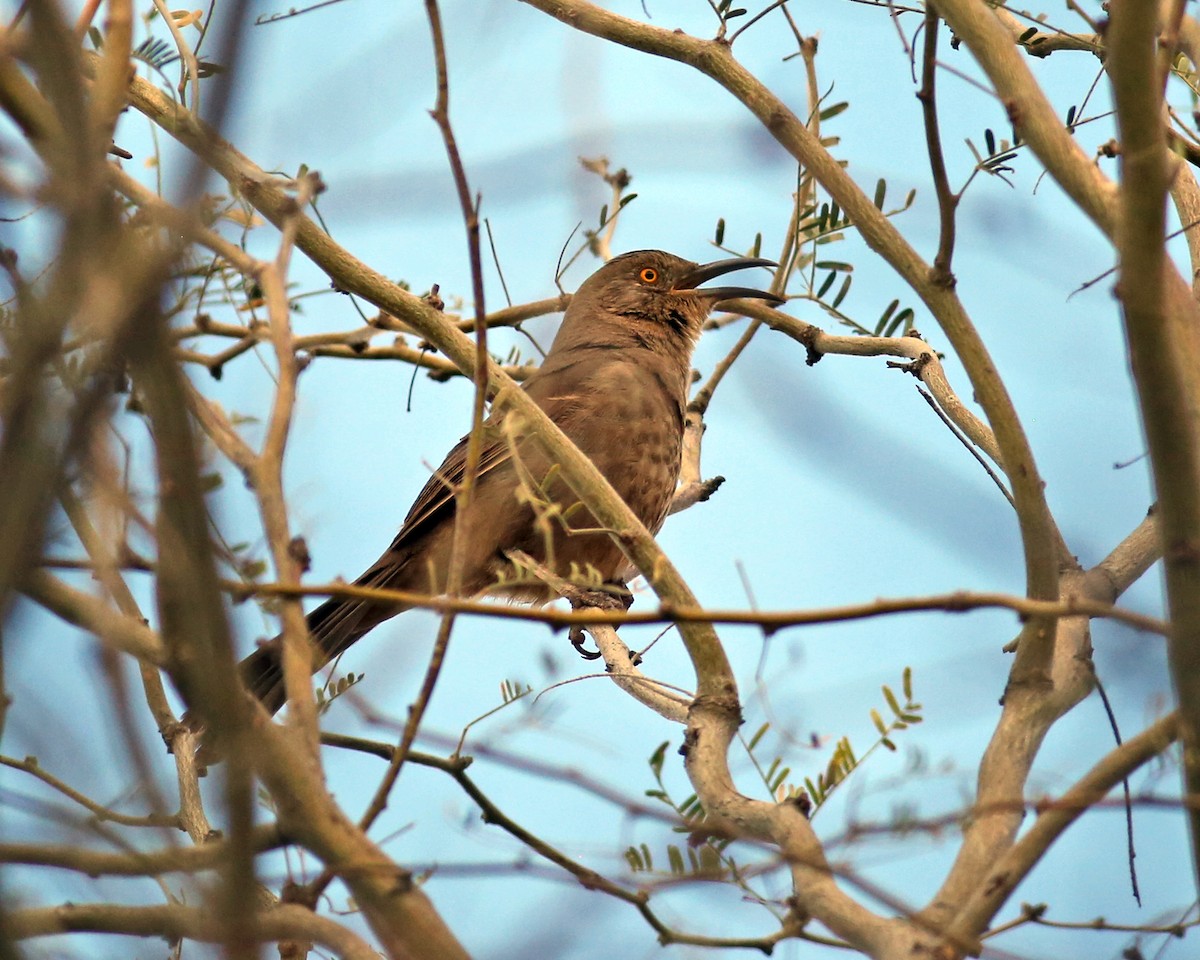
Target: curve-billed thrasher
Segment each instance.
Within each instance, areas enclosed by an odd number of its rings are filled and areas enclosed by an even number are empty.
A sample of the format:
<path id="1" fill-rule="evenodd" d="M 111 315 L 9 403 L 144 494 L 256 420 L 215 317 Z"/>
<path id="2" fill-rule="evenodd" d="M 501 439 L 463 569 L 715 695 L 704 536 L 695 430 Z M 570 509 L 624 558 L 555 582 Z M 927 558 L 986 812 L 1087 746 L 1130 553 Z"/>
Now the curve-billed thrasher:
<path id="1" fill-rule="evenodd" d="M 706 317 L 718 301 L 741 297 L 782 302 L 775 294 L 741 287 L 698 288 L 700 283 L 735 270 L 775 264 L 763 259 L 735 258 L 702 266 L 661 251 L 636 251 L 613 258 L 583 283 L 573 297 L 550 350 L 538 370 L 525 381 L 523 388 L 596 466 L 652 534 L 662 526 L 678 480 L 692 351 Z M 581 505 L 541 450 L 505 424 L 502 410 L 487 419 L 476 485 L 467 516 L 459 518 L 465 537 L 460 588 L 463 595 L 491 592 L 542 603 L 554 598 L 546 588 L 524 582 L 520 587 L 497 585 L 498 575 L 514 572 L 507 553 L 521 550 L 563 577 L 589 569 L 603 581 L 615 581 L 629 564 L 618 545 Z M 354 583 L 363 586 L 438 594 L 445 588 L 456 513 L 456 492 L 463 479 L 467 445 L 466 437 L 455 446 L 416 499 L 391 547 Z M 324 666 L 381 622 L 405 610 L 403 606 L 332 597 L 307 616 L 315 651 L 313 669 Z M 285 702 L 278 647 L 276 642 L 257 649 L 240 666 L 247 686 L 272 713 Z"/>

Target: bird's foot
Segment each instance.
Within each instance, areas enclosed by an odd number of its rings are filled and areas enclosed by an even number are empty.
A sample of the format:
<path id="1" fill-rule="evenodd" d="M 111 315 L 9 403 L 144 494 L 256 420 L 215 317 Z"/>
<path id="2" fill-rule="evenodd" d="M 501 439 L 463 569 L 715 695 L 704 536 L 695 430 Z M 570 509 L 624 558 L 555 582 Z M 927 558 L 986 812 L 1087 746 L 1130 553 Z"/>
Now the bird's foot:
<path id="1" fill-rule="evenodd" d="M 594 609 L 605 611 L 627 612 L 634 600 L 626 584 L 622 581 L 607 581 L 598 587 L 587 587 L 571 586 L 562 594 L 570 603 L 573 610 Z"/>
<path id="2" fill-rule="evenodd" d="M 573 610 L 595 610 L 619 612 L 626 612 L 632 604 L 633 597 L 624 581 L 609 581 L 597 588 L 585 588 L 573 586 L 563 592 L 564 597 L 570 602 Z M 575 626 L 570 629 L 569 635 L 572 645 L 583 659 L 590 660 L 599 659 L 602 654 L 598 649 L 594 651 L 584 649 L 586 638 L 583 627 Z"/>
<path id="3" fill-rule="evenodd" d="M 569 635 L 570 642 L 582 659 L 592 661 L 599 659 L 602 655 L 599 649 L 593 651 L 585 649 L 587 638 L 584 629 L 580 626 L 574 626 L 570 628 Z"/>

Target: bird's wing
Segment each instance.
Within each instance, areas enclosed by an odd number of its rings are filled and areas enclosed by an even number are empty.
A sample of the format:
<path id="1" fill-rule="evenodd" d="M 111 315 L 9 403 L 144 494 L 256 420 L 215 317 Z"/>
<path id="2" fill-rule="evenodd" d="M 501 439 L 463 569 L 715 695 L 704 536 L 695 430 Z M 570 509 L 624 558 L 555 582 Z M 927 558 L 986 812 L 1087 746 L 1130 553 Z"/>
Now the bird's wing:
<path id="1" fill-rule="evenodd" d="M 454 514 L 457 491 L 464 481 L 468 441 L 469 437 L 463 437 L 451 450 L 441 466 L 436 469 L 413 503 L 390 549 L 394 551 L 405 546 L 434 527 L 444 518 Z M 484 442 L 477 473 L 477 480 L 507 462 L 511 457 L 511 452 L 503 437 L 488 437 Z"/>
<path id="2" fill-rule="evenodd" d="M 409 511 L 401 528 L 388 552 L 403 548 L 435 527 L 446 518 L 453 515 L 456 505 L 456 492 L 461 488 L 465 474 L 468 441 L 469 437 L 463 437 L 451 450 L 420 492 Z M 503 415 L 485 420 L 483 445 L 476 477 L 477 482 L 512 460 L 512 443 L 520 443 L 520 437 L 507 438 L 503 426 Z M 575 404 L 573 396 L 543 396 L 536 383 L 531 393 L 550 417 L 561 425 Z"/>

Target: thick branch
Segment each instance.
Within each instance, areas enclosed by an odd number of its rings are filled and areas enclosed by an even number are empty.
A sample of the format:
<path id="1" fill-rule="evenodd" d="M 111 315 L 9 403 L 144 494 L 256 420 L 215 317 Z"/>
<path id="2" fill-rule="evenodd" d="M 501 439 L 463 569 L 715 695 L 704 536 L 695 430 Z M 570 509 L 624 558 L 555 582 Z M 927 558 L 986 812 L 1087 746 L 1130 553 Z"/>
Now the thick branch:
<path id="1" fill-rule="evenodd" d="M 116 852 L 90 850 L 75 846 L 55 846 L 15 843 L 0 844 L 0 863 L 49 867 L 77 871 L 90 877 L 105 876 L 156 876 L 172 873 L 192 873 L 221 868 L 229 855 L 228 841 L 211 841 L 198 846 L 180 847 L 149 851 Z M 283 846 L 284 840 L 274 826 L 257 827 L 252 835 L 252 851 L 263 852 Z"/>
<path id="2" fill-rule="evenodd" d="M 65 904 L 61 906 L 10 911 L 6 916 L 6 933 L 16 940 L 80 931 L 175 939 L 187 938 L 205 942 L 222 942 L 226 935 L 225 923 L 210 910 L 178 904 L 136 907 L 100 903 L 96 904 Z M 260 941 L 299 940 L 322 944 L 346 960 L 378 960 L 379 954 L 356 934 L 302 906 L 281 905 L 253 917 L 254 930 Z"/>
<path id="3" fill-rule="evenodd" d="M 980 886 L 950 928 L 951 936 L 968 937 L 987 926 L 1011 894 L 1063 832 L 1086 811 L 1094 807 L 1116 786 L 1146 762 L 1161 754 L 1177 738 L 1179 726 L 1177 714 L 1171 714 L 1112 751 L 1057 801 L 1047 801 L 1033 825 L 993 867 L 986 883 Z"/>
<path id="4" fill-rule="evenodd" d="M 91 632 L 116 648 L 145 661 L 161 666 L 165 663 L 166 655 L 158 635 L 143 623 L 121 614 L 102 600 L 68 586 L 60 580 L 43 571 L 32 571 L 22 583 L 21 589 L 30 598 L 68 622 Z"/>
<path id="5" fill-rule="evenodd" d="M 1189 795 L 1200 795 L 1200 311 L 1168 261 L 1164 240 L 1166 195 L 1176 161 L 1167 151 L 1161 115 L 1162 82 L 1158 68 L 1155 2 L 1127 0 L 1114 9 L 1109 34 L 1109 67 L 1122 142 L 1120 212 L 1116 239 L 1120 261 L 1118 287 L 1158 497 L 1169 610 L 1171 615 L 1170 664 L 1179 703 L 1185 786 Z M 1200 810 L 1190 810 L 1194 862 L 1200 867 Z"/>

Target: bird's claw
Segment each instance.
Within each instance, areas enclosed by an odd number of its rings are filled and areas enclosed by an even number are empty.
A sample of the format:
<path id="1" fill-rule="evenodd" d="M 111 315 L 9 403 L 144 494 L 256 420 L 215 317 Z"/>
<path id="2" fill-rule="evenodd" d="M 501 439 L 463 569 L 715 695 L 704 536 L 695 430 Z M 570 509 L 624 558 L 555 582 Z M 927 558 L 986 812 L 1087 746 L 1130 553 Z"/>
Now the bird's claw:
<path id="1" fill-rule="evenodd" d="M 582 627 L 576 626 L 570 629 L 569 634 L 570 642 L 580 656 L 586 660 L 593 661 L 603 656 L 599 650 L 591 651 L 584 649 L 587 639 L 585 633 Z"/>

